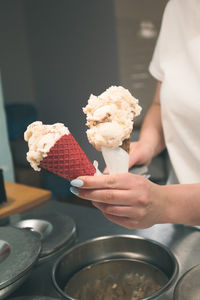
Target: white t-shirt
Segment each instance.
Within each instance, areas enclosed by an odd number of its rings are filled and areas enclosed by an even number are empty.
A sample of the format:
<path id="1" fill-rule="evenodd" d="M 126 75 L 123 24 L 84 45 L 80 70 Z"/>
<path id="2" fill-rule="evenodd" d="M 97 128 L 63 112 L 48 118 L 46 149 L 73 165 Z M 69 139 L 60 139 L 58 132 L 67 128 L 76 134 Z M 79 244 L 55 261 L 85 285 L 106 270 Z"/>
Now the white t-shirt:
<path id="1" fill-rule="evenodd" d="M 162 82 L 160 95 L 161 105 L 162 122 L 165 140 L 169 155 L 172 164 L 179 183 L 200 183 L 200 0 L 170 0 L 167 5 L 164 14 L 160 32 L 149 69 L 152 75 L 157 79 Z"/>

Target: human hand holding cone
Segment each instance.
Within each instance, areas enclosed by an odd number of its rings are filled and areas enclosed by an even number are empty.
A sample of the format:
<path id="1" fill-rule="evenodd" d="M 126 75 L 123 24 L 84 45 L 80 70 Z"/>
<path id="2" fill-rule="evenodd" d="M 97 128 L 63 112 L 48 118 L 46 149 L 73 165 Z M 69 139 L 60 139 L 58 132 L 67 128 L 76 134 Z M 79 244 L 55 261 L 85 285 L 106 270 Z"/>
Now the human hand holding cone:
<path id="1" fill-rule="evenodd" d="M 36 171 L 40 171 L 40 167 L 41 167 L 70 181 L 80 176 L 87 175 L 94 175 L 96 172 L 96 170 L 74 138 L 69 131 L 63 124 L 59 123 L 52 125 L 45 125 L 38 121 L 33 123 L 29 125 L 25 134 L 25 139 L 29 145 L 29 151 L 27 154 L 27 159 L 31 165 Z"/>

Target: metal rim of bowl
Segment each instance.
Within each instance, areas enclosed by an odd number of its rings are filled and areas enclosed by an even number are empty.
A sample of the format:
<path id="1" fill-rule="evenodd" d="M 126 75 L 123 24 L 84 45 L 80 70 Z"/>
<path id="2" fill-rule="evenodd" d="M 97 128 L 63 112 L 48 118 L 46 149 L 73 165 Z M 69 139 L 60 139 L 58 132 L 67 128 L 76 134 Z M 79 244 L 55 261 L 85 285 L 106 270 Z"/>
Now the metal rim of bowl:
<path id="1" fill-rule="evenodd" d="M 175 300 L 179 300 L 181 299 L 180 296 L 182 297 L 184 295 L 179 295 L 179 289 L 181 292 L 181 285 L 187 282 L 185 282 L 185 281 L 189 275 L 193 274 L 194 273 L 196 272 L 194 271 L 200 271 L 200 266 L 199 264 L 194 266 L 188 270 L 179 278 L 177 283 L 176 284 L 173 295 L 173 299 Z M 184 299 L 188 299 L 188 296 L 191 297 L 191 293 L 189 296 L 188 293 Z M 190 289 L 189 288 L 189 293 L 192 290 L 193 290 L 194 293 L 194 289 Z M 182 286 L 182 290 L 184 290 L 184 286 Z M 194 300 L 196 299 L 198 298 L 194 298 Z"/>
<path id="2" fill-rule="evenodd" d="M 29 276 L 31 272 L 31 269 L 27 271 L 23 276 L 19 278 L 15 281 L 9 285 L 7 286 L 2 289 L 0 289 L 0 299 L 2 299 L 6 298 L 21 286 L 26 280 Z"/>
<path id="3" fill-rule="evenodd" d="M 172 276 L 168 281 L 160 290 L 156 292 L 152 295 L 142 299 L 143 300 L 147 300 L 154 299 L 162 294 L 168 290 L 177 277 L 179 269 L 178 263 L 176 258 L 174 254 L 164 245 L 154 240 L 147 238 L 135 235 L 125 235 L 122 234 L 118 235 L 114 235 L 102 236 L 86 240 L 86 241 L 75 245 L 75 246 L 71 248 L 59 257 L 54 264 L 52 270 L 52 280 L 54 285 L 56 289 L 65 299 L 74 300 L 80 300 L 71 297 L 64 292 L 59 286 L 57 283 L 56 276 L 56 271 L 59 264 L 65 256 L 72 252 L 76 249 L 84 245 L 89 244 L 93 242 L 107 239 L 120 238 L 138 239 L 147 241 L 148 242 L 158 246 L 165 250 L 174 263 L 174 271 Z"/>
<path id="4" fill-rule="evenodd" d="M 9 298 L 8 300 L 59 300 L 58 298 L 54 298 L 47 296 L 42 296 L 36 295 L 34 296 L 25 296 Z"/>
<path id="5" fill-rule="evenodd" d="M 3 240 L 7 242 L 8 243 L 11 250 L 9 254 L 5 260 L 5 263 L 8 263 L 8 260 L 12 260 L 9 263 L 12 263 L 16 261 L 16 259 L 15 255 L 19 255 L 20 251 L 22 250 L 23 246 L 24 245 L 16 247 L 15 245 L 17 238 L 20 242 L 22 240 L 28 245 L 26 250 L 27 250 L 29 254 L 25 259 L 20 261 L 20 264 L 18 261 L 17 267 L 18 267 L 16 271 L 15 272 L 14 276 L 7 275 L 7 279 L 6 277 L 1 283 L 0 281 L 0 290 L 3 294 L 3 290 L 9 286 L 10 286 L 15 283 L 21 278 L 23 278 L 31 271 L 33 267 L 36 263 L 38 259 L 41 249 L 41 242 L 29 232 L 23 233 L 19 228 L 15 228 L 11 226 L 7 226 L 2 228 L 4 233 L 7 235 L 3 236 Z M 14 235 L 15 239 L 13 241 L 13 237 Z M 33 252 L 30 251 L 33 250 Z"/>

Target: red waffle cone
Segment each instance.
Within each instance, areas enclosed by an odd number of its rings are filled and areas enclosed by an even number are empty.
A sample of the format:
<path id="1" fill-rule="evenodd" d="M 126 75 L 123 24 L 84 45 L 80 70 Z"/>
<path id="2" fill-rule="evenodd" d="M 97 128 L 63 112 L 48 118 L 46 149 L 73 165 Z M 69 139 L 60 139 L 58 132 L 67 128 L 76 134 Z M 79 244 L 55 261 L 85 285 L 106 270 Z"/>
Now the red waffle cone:
<path id="1" fill-rule="evenodd" d="M 80 176 L 89 175 L 94 175 L 96 172 L 96 170 L 74 138 L 71 134 L 63 135 L 54 145 L 50 150 L 47 156 L 41 161 L 40 165 L 41 167 L 70 181 Z"/>

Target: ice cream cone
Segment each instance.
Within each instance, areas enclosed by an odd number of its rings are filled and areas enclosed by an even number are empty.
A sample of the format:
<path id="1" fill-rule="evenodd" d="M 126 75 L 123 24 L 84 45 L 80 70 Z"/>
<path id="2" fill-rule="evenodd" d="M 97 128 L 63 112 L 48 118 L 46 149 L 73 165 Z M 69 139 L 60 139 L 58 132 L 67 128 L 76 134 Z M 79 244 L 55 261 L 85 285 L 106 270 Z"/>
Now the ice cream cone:
<path id="1" fill-rule="evenodd" d="M 125 150 L 120 147 L 112 148 L 102 147 L 102 154 L 107 167 L 109 172 L 109 174 L 113 174 L 126 173 L 128 172 L 129 162 L 129 155 Z"/>
<path id="2" fill-rule="evenodd" d="M 89 142 L 99 151 L 102 151 L 105 162 L 110 174 L 128 172 L 129 164 L 130 136 L 133 129 L 134 118 L 140 114 L 142 108 L 141 108 L 137 99 L 126 89 L 120 86 L 112 86 L 99 96 L 91 95 L 88 100 L 88 104 L 82 109 L 87 116 L 87 121 L 86 125 L 88 126 L 87 134 Z"/>
<path id="3" fill-rule="evenodd" d="M 54 145 L 47 154 L 47 155 L 40 163 L 41 167 L 70 181 L 80 176 L 87 175 L 94 175 L 96 172 L 96 170 L 92 163 L 89 160 L 85 154 L 72 135 L 70 133 L 62 136 Z"/>
<path id="4" fill-rule="evenodd" d="M 102 147 L 102 154 L 107 167 L 109 172 L 109 174 L 115 174 L 124 173 L 128 172 L 129 166 L 129 157 L 130 143 L 130 139 L 125 139 L 120 147 L 112 148 Z"/>

